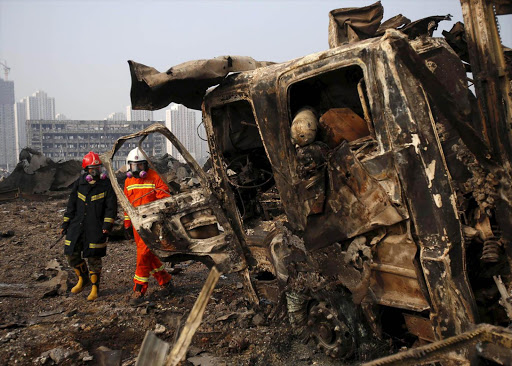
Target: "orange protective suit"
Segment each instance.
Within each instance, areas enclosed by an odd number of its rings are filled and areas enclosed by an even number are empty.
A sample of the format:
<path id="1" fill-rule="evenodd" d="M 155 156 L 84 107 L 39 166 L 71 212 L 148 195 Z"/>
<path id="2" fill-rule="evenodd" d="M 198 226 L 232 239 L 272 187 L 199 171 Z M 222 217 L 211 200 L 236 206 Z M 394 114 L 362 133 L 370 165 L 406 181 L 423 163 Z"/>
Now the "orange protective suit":
<path id="1" fill-rule="evenodd" d="M 134 279 L 134 291 L 140 291 L 143 295 L 147 290 L 148 286 L 149 276 L 153 274 L 159 285 L 163 285 L 169 282 L 171 278 L 170 274 L 164 269 L 164 266 L 157 256 L 152 253 L 138 234 L 134 229 L 134 237 L 137 247 L 137 261 Z M 135 207 L 163 198 L 171 196 L 168 188 L 155 171 L 148 169 L 146 178 L 127 178 L 125 181 L 124 193 L 132 205 Z M 131 225 L 130 219 L 125 212 L 124 217 L 124 227 L 128 229 Z"/>

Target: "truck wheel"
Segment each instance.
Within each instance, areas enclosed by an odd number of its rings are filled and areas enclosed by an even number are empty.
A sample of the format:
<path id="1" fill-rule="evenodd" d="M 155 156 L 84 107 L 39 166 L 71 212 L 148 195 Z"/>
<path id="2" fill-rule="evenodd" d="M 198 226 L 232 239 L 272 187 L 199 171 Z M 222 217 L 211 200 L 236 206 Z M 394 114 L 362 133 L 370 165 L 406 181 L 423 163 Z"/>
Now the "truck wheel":
<path id="1" fill-rule="evenodd" d="M 322 350 L 328 355 L 334 358 L 340 358 L 344 359 L 352 356 L 355 348 L 355 341 L 348 323 L 347 319 L 335 309 L 326 301 L 314 301 L 308 313 L 307 323 L 310 333 L 310 337 L 315 341 L 318 349 Z"/>
<path id="2" fill-rule="evenodd" d="M 358 344 L 356 331 L 357 319 L 357 312 L 349 297 L 345 292 L 321 290 L 317 292 L 304 291 L 300 293 L 287 293 L 288 310 L 290 321 L 295 330 L 305 341 L 312 340 L 316 343 L 317 348 L 333 358 L 344 359 L 351 358 L 355 353 Z"/>

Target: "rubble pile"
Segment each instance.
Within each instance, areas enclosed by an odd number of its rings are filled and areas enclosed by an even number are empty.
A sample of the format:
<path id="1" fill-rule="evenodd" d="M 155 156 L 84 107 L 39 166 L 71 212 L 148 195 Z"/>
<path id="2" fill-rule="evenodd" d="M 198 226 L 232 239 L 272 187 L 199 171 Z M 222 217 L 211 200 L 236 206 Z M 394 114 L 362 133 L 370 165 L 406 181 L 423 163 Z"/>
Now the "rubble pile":
<path id="1" fill-rule="evenodd" d="M 63 162 L 56 162 L 37 151 L 30 148 L 26 148 L 21 151 L 19 158 L 19 162 L 12 173 L 0 182 L 0 192 L 18 189 L 23 193 L 32 194 L 44 193 L 66 188 L 72 184 L 78 177 L 81 171 L 81 162 L 74 160 Z"/>

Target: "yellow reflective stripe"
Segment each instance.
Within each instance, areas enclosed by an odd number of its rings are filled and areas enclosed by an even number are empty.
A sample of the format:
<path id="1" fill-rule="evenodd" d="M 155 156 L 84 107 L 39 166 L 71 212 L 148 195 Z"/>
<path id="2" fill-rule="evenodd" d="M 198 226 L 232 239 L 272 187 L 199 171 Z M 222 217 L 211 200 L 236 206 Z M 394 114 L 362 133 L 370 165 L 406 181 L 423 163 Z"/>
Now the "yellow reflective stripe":
<path id="1" fill-rule="evenodd" d="M 68 217 L 64 217 L 63 220 L 65 222 L 67 222 L 71 219 Z"/>
<path id="2" fill-rule="evenodd" d="M 151 271 L 150 270 L 150 275 L 155 274 L 153 273 L 159 272 L 163 270 L 164 270 L 164 265 L 161 266 L 161 267 L 154 269 Z"/>
<path id="3" fill-rule="evenodd" d="M 142 282 L 147 282 L 149 281 L 149 277 L 142 277 L 135 275 L 134 278 L 135 279 Z"/>
<path id="4" fill-rule="evenodd" d="M 114 219 L 112 218 L 105 217 L 104 222 L 113 223 L 114 223 Z"/>
<path id="5" fill-rule="evenodd" d="M 65 245 L 68 245 L 69 246 L 71 242 L 70 240 L 65 240 Z"/>
<path id="6" fill-rule="evenodd" d="M 99 200 L 100 199 L 104 198 L 106 194 L 105 193 L 105 192 L 98 194 L 91 197 L 91 201 Z"/>
<path id="7" fill-rule="evenodd" d="M 129 191 L 135 189 L 144 189 L 155 188 L 155 184 L 135 184 L 128 186 L 126 189 Z"/>
<path id="8" fill-rule="evenodd" d="M 124 215 L 124 220 L 130 220 L 130 219 L 128 215 Z"/>
<path id="9" fill-rule="evenodd" d="M 86 200 L 86 196 L 82 194 L 79 192 L 78 193 L 78 198 L 79 198 L 85 202 Z"/>
<path id="10" fill-rule="evenodd" d="M 89 248 L 94 249 L 105 248 L 107 245 L 107 243 L 95 244 L 97 243 L 90 243 L 89 246 Z"/>

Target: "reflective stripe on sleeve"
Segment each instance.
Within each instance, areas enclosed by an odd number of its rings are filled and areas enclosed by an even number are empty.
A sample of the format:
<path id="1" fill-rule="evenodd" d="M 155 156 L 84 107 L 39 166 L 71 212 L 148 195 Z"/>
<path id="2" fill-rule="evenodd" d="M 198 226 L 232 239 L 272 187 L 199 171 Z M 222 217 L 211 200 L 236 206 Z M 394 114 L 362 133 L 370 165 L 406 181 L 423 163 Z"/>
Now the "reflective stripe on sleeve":
<path id="1" fill-rule="evenodd" d="M 142 282 L 147 282 L 149 281 L 149 277 L 141 277 L 136 275 L 135 274 L 134 279 L 139 281 Z"/>
<path id="2" fill-rule="evenodd" d="M 82 194 L 79 192 L 78 193 L 78 198 L 85 202 L 86 200 L 86 196 Z"/>
<path id="3" fill-rule="evenodd" d="M 71 219 L 68 217 L 64 217 L 63 220 L 63 222 L 67 222 Z"/>
<path id="4" fill-rule="evenodd" d="M 155 184 L 153 183 L 149 183 L 145 184 L 134 184 L 127 187 L 125 188 L 129 191 L 136 189 L 151 189 L 155 188 Z"/>
<path id="5" fill-rule="evenodd" d="M 70 240 L 65 240 L 65 245 L 68 245 L 69 246 L 71 242 Z"/>
<path id="6" fill-rule="evenodd" d="M 161 266 L 161 267 L 154 269 L 151 271 L 150 270 L 150 275 L 152 275 L 157 272 L 159 272 L 163 270 L 164 270 L 164 265 Z"/>
<path id="7" fill-rule="evenodd" d="M 98 244 L 94 243 L 90 243 L 89 246 L 89 248 L 93 249 L 97 249 L 104 248 L 107 246 L 107 243 L 102 243 Z"/>
<path id="8" fill-rule="evenodd" d="M 114 218 L 110 218 L 106 217 L 104 218 L 104 222 L 110 223 L 114 223 Z"/>

